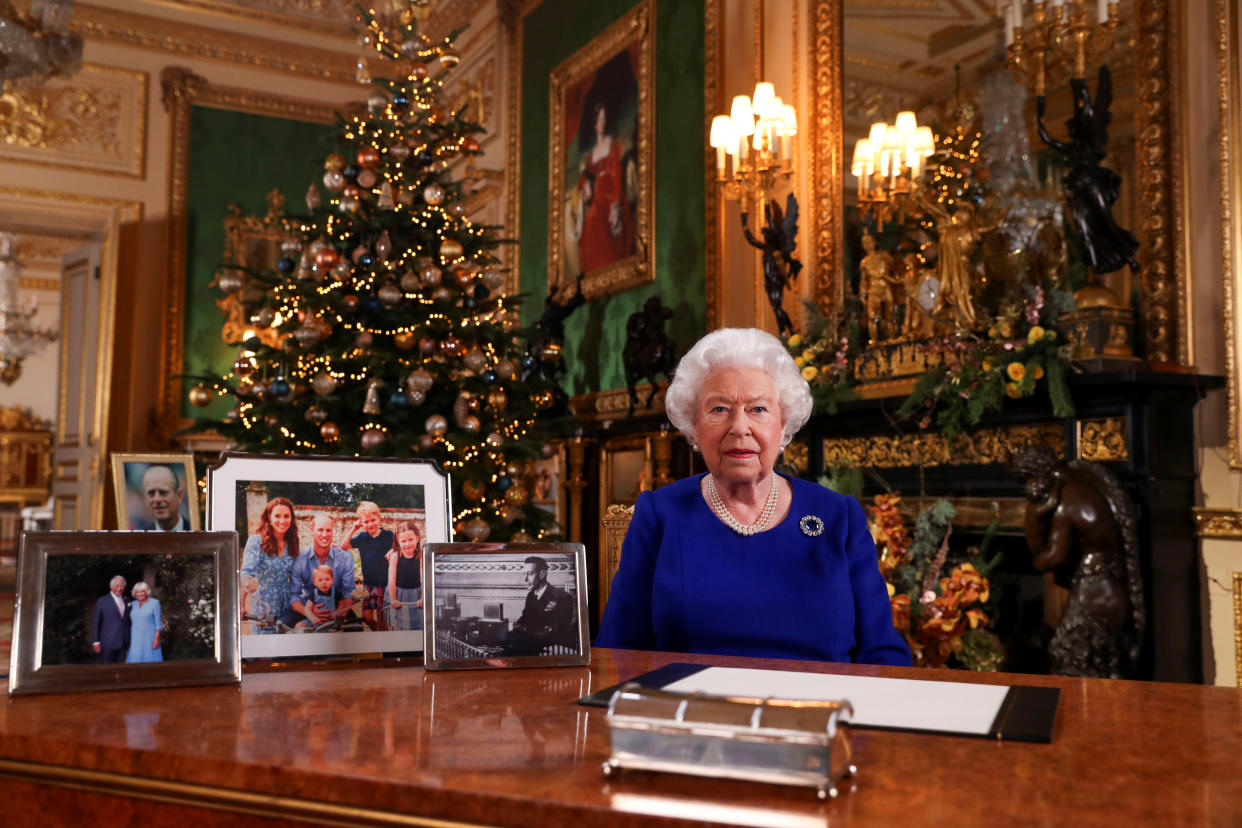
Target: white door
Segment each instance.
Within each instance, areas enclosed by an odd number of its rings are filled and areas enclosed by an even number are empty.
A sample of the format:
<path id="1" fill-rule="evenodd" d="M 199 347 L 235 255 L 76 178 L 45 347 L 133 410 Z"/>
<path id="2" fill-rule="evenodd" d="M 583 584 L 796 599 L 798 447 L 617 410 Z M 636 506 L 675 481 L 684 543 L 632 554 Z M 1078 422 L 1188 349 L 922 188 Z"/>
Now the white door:
<path id="1" fill-rule="evenodd" d="M 53 454 L 52 492 L 54 517 L 53 526 L 57 529 L 101 529 L 105 469 L 106 403 L 110 369 L 109 344 L 101 340 L 101 333 L 111 331 L 109 291 L 102 289 L 100 268 L 101 245 L 94 243 L 67 254 L 63 259 L 59 366 L 60 380 L 56 439 Z"/>

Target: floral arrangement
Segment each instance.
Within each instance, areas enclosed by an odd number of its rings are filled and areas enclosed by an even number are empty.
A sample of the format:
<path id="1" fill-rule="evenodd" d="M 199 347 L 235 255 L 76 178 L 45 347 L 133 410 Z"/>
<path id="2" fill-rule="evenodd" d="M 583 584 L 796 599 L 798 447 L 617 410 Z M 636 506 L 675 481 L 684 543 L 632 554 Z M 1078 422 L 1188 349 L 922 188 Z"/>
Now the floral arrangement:
<path id="1" fill-rule="evenodd" d="M 857 352 L 851 342 L 858 338 L 838 319 L 826 320 L 813 302 L 804 301 L 804 311 L 807 322 L 805 334 L 795 333 L 786 340 L 785 345 L 810 386 L 814 401 L 814 412 L 836 414 L 838 403 L 857 398 L 852 365 Z"/>
<path id="2" fill-rule="evenodd" d="M 912 534 L 907 529 L 899 512 L 900 496 L 892 494 L 876 495 L 870 508 L 872 534 L 876 544 L 880 570 L 888 586 L 894 624 L 910 646 L 916 666 L 941 667 L 949 666 L 982 671 L 998 671 L 1004 659 L 1004 647 L 988 628 L 990 621 L 986 608 L 992 595 L 987 574 L 999 559 L 999 554 L 985 563 L 981 560 L 993 533 L 989 530 L 981 547 L 970 546 L 962 554 L 954 554 L 950 546 L 954 508 L 947 500 L 938 500 L 918 514 Z"/>
<path id="3" fill-rule="evenodd" d="M 917 417 L 920 427 L 929 427 L 934 419 L 939 428 L 949 438 L 979 422 L 985 413 L 999 411 L 1005 399 L 1031 397 L 1039 387 L 1045 388 L 1051 401 L 1054 417 L 1073 417 L 1074 410 L 1066 379 L 1072 368 L 1069 343 L 1052 325 L 1056 317 L 1072 300 L 1068 293 L 1032 288 L 1024 308 L 1004 308 L 990 326 L 986 338 L 952 338 L 930 344 L 942 357 L 941 364 L 923 374 L 898 411 L 898 417 Z"/>

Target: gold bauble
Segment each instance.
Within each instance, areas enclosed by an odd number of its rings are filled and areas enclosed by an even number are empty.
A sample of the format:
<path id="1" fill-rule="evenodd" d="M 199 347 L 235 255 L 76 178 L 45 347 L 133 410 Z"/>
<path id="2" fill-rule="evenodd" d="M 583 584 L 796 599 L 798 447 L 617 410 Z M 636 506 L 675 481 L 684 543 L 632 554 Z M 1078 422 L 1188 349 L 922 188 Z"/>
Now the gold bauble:
<path id="1" fill-rule="evenodd" d="M 459 259 L 463 254 L 463 249 L 462 245 L 459 241 L 450 238 L 445 240 L 441 243 L 439 252 L 442 261 L 446 263 Z"/>
<path id="2" fill-rule="evenodd" d="M 514 507 L 522 507 L 527 503 L 528 497 L 528 493 L 523 485 L 515 483 L 507 489 L 504 495 L 505 502 Z"/>
<path id="3" fill-rule="evenodd" d="M 211 389 L 204 385 L 200 384 L 192 387 L 188 393 L 188 397 L 190 402 L 197 407 L 204 407 L 210 404 L 213 398 L 213 393 Z"/>
<path id="4" fill-rule="evenodd" d="M 486 490 L 485 484 L 480 481 L 472 479 L 466 479 L 462 485 L 462 493 L 467 500 L 474 501 L 479 501 L 484 497 Z"/>
<path id="5" fill-rule="evenodd" d="M 416 347 L 418 338 L 413 332 L 407 331 L 401 331 L 393 336 L 393 340 L 394 344 L 399 350 L 408 351 Z"/>

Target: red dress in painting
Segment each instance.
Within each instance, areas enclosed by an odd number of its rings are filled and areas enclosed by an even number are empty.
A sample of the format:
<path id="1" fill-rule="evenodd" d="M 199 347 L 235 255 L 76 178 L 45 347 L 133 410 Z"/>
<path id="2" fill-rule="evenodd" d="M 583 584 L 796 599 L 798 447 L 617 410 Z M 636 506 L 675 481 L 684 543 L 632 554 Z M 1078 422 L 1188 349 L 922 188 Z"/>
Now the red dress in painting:
<path id="1" fill-rule="evenodd" d="M 633 253 L 634 240 L 633 221 L 626 198 L 619 142 L 612 140 L 609 152 L 601 159 L 594 159 L 594 152 L 587 156 L 586 169 L 594 178 L 591 188 L 592 197 L 585 216 L 579 244 L 579 263 L 583 272 L 589 272 L 614 263 Z M 615 223 L 609 220 L 615 204 L 618 208 L 618 219 Z M 587 177 L 584 173 L 579 182 L 580 190 L 586 186 Z"/>

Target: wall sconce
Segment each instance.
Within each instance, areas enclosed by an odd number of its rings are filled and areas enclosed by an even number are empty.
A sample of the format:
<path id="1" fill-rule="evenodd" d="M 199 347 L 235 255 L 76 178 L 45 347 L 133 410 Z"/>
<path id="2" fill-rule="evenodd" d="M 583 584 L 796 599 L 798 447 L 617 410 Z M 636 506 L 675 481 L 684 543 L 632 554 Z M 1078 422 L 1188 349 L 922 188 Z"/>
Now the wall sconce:
<path id="1" fill-rule="evenodd" d="M 863 213 L 874 212 L 880 223 L 900 205 L 900 200 L 918 188 L 925 159 L 935 153 L 935 139 L 929 126 L 918 126 L 914 111 L 905 111 L 898 113 L 895 123 L 877 122 L 872 124 L 868 137 L 857 140 L 852 158 L 851 171 L 858 179 L 858 206 Z"/>

